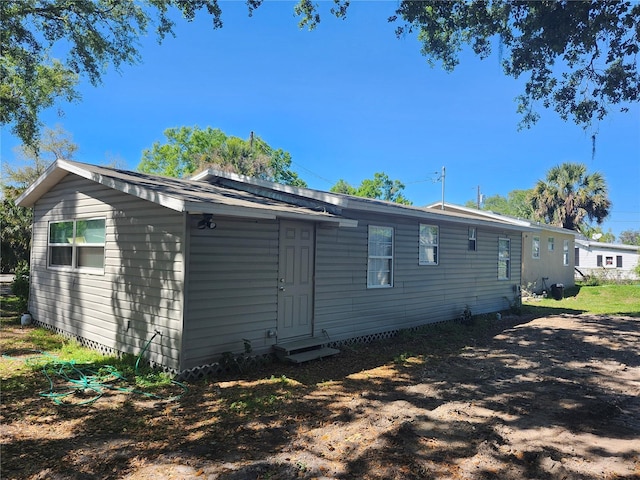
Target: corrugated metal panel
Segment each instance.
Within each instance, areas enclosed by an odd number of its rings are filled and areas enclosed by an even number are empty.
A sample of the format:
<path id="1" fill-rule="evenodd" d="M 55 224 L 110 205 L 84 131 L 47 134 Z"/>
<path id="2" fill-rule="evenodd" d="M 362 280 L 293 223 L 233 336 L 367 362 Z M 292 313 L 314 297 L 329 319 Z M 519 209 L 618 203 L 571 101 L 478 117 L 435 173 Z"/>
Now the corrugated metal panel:
<path id="1" fill-rule="evenodd" d="M 182 216 L 159 206 L 121 193 L 69 174 L 37 202 L 34 211 L 35 217 L 32 262 L 32 284 L 30 308 L 35 319 L 71 334 L 79 336 L 114 349 L 138 354 L 156 330 L 160 332 L 147 352 L 152 360 L 172 368 L 178 368 L 182 321 L 183 261 L 181 232 L 183 220 Z M 105 261 L 104 274 L 59 270 L 47 268 L 47 246 L 48 222 L 100 216 L 106 218 Z"/>
<path id="2" fill-rule="evenodd" d="M 243 351 L 243 339 L 249 339 L 255 352 L 269 350 L 276 338 L 267 338 L 266 331 L 276 328 L 277 316 L 278 238 L 279 227 L 277 221 L 246 221 L 229 218 L 215 218 L 217 226 L 214 230 L 191 228 L 190 258 L 188 272 L 188 304 L 186 310 L 182 370 L 215 361 L 225 351 L 238 353 Z"/>

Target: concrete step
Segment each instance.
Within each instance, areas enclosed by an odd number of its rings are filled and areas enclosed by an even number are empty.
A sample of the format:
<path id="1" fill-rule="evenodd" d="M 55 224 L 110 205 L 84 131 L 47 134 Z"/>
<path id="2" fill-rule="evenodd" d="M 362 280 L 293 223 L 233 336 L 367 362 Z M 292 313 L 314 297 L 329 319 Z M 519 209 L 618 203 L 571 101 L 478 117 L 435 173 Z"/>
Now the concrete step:
<path id="1" fill-rule="evenodd" d="M 310 338 L 307 338 L 285 342 L 278 344 L 274 345 L 274 348 L 278 354 L 283 353 L 281 354 L 287 355 L 294 352 L 307 349 L 323 347 L 327 343 L 327 339 L 323 337 L 314 337 Z"/>
<path id="2" fill-rule="evenodd" d="M 304 338 L 281 343 L 274 345 L 275 352 L 279 359 L 296 363 L 301 363 L 337 354 L 339 350 L 327 347 L 328 339 L 324 337 L 313 337 L 311 338 Z"/>
<path id="3" fill-rule="evenodd" d="M 306 350 L 301 352 L 288 355 L 285 356 L 284 359 L 297 364 L 306 362 L 338 354 L 340 351 L 336 349 L 328 347 L 316 348 L 318 349 Z"/>

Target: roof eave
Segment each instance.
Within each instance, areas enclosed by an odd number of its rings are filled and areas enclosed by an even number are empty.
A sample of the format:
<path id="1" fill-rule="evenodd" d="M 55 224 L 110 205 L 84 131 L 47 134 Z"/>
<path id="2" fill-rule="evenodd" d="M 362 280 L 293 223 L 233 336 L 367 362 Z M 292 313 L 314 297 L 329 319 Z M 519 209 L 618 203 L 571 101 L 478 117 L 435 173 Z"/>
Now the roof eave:
<path id="1" fill-rule="evenodd" d="M 280 218 L 284 219 L 312 221 L 321 223 L 334 224 L 340 227 L 355 227 L 359 224 L 357 220 L 331 215 L 324 215 L 299 212 L 293 212 L 280 210 L 242 207 L 216 203 L 191 202 L 184 205 L 187 211 L 192 214 L 207 214 L 246 218 L 274 220 Z"/>
<path id="2" fill-rule="evenodd" d="M 69 173 L 71 173 L 81 177 L 95 182 L 105 186 L 142 199 L 147 200 L 178 212 L 185 211 L 185 202 L 181 199 L 155 192 L 149 190 L 126 182 L 111 178 L 106 177 L 98 173 L 90 171 L 77 164 L 58 159 L 15 201 L 18 205 L 26 207 L 31 207 L 48 191 L 59 182 Z"/>

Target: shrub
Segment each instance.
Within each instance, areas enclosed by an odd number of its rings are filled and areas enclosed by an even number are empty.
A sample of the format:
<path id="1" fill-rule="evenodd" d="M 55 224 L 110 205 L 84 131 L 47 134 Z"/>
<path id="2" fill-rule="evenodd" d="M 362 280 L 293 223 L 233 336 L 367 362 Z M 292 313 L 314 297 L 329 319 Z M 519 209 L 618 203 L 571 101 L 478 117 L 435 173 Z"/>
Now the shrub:
<path id="1" fill-rule="evenodd" d="M 26 312 L 28 307 L 29 287 L 29 265 L 24 261 L 20 261 L 15 270 L 15 277 L 11 285 L 12 292 L 18 299 L 18 309 L 22 312 Z"/>

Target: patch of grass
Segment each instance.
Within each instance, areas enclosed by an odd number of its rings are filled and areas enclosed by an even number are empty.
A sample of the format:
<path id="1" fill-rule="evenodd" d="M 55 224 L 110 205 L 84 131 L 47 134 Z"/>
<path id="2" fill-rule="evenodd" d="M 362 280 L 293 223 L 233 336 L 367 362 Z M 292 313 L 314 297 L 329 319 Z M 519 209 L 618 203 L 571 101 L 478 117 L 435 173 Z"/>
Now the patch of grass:
<path id="1" fill-rule="evenodd" d="M 2 296 L 0 299 L 0 317 L 3 325 L 6 324 L 12 324 L 14 323 L 19 324 L 20 310 L 20 302 L 18 298 L 14 296 Z"/>
<path id="2" fill-rule="evenodd" d="M 574 288 L 565 290 L 563 300 L 555 300 L 551 298 L 539 299 L 527 301 L 525 312 L 532 313 L 540 312 L 544 314 L 555 313 L 583 313 L 617 315 L 625 315 L 635 317 L 640 317 L 640 285 L 616 285 L 611 284 L 598 286 L 578 286 Z"/>
<path id="3" fill-rule="evenodd" d="M 224 389 L 224 397 L 227 399 L 229 411 L 239 415 L 260 415 L 272 413 L 279 410 L 284 404 L 294 398 L 294 391 L 301 388 L 301 384 L 282 375 L 278 377 L 272 375 L 269 379 L 265 379 L 252 382 L 231 382 L 232 386 Z"/>
<path id="4" fill-rule="evenodd" d="M 0 346 L 3 356 L 0 362 L 0 376 L 2 380 L 2 389 L 5 394 L 19 394 L 35 381 L 46 379 L 45 375 L 55 375 L 59 371 L 73 371 L 73 375 L 86 375 L 98 378 L 105 378 L 116 381 L 120 387 L 166 396 L 171 395 L 166 391 L 172 384 L 171 376 L 163 371 L 151 368 L 144 360 L 137 365 L 137 355 L 106 356 L 96 351 L 84 347 L 74 340 L 66 338 L 43 328 L 26 327 L 22 329 L 18 318 L 9 319 L 3 316 L 3 333 L 0 337 Z"/>

